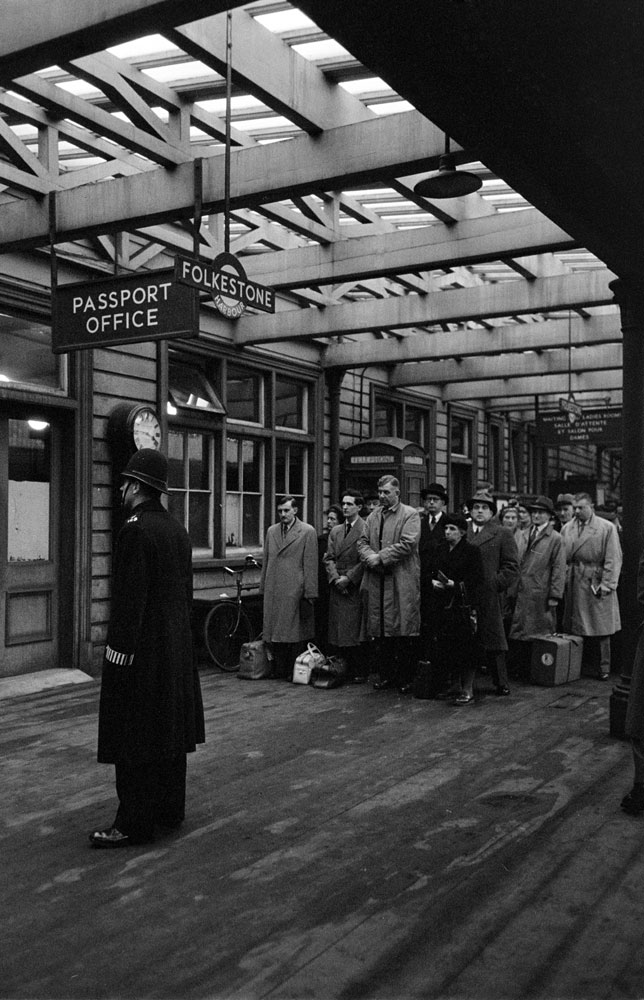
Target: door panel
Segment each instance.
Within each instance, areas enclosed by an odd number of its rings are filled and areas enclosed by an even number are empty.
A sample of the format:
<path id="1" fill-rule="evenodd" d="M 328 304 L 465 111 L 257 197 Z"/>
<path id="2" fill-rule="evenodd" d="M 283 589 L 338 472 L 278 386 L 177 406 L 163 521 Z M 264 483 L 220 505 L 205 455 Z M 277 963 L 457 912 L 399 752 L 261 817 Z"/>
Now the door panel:
<path id="1" fill-rule="evenodd" d="M 58 666 L 59 543 L 60 449 L 56 425 L 2 416 L 0 420 L 0 508 L 3 516 L 0 525 L 0 677 Z"/>

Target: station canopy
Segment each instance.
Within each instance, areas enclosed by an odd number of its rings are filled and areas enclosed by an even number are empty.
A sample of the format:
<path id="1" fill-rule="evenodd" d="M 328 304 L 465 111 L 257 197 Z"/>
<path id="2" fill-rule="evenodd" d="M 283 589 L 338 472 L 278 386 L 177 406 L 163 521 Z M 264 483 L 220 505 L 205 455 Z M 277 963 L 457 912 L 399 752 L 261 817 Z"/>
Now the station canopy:
<path id="1" fill-rule="evenodd" d="M 644 252 L 640 182 L 644 147 L 640 126 L 644 78 L 638 46 L 644 13 L 630 5 L 584 2 L 527 4 L 446 0 L 348 3 L 344 0 L 306 0 L 298 6 L 267 0 L 233 7 L 228 37 L 226 4 L 212 0 L 93 0 L 79 5 L 57 0 L 12 3 L 0 49 L 0 248 L 5 256 L 49 252 L 49 194 L 56 192 L 56 254 L 84 280 L 113 273 L 116 257 L 121 274 L 170 266 L 175 255 L 192 254 L 194 243 L 195 160 L 201 159 L 203 210 L 198 235 L 199 257 L 210 262 L 222 251 L 224 230 L 227 36 L 231 42 L 230 251 L 240 258 L 249 278 L 276 290 L 277 312 L 228 320 L 212 311 L 211 329 L 248 350 L 300 340 L 309 343 L 326 369 L 386 366 L 392 387 L 428 386 L 444 401 L 478 400 L 492 411 L 554 406 L 570 390 L 583 405 L 620 405 L 622 381 L 621 318 L 609 283 L 642 275 Z M 459 168 L 480 177 L 480 190 L 462 197 L 431 200 L 414 190 L 419 181 L 436 173 L 448 144 Z M 0 265 L 0 282 L 17 286 L 21 280 Z"/>

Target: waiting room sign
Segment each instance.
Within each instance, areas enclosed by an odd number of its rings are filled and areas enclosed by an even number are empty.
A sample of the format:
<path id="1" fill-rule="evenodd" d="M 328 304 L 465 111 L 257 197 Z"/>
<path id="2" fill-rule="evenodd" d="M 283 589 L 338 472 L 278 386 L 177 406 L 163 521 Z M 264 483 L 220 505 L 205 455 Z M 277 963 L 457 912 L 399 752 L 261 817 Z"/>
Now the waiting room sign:
<path id="1" fill-rule="evenodd" d="M 538 413 L 536 421 L 536 440 L 539 445 L 548 446 L 586 444 L 596 444 L 605 447 L 616 447 L 622 445 L 622 408 L 611 409 L 582 409 L 581 415 L 571 425 L 566 412 L 555 411 Z"/>

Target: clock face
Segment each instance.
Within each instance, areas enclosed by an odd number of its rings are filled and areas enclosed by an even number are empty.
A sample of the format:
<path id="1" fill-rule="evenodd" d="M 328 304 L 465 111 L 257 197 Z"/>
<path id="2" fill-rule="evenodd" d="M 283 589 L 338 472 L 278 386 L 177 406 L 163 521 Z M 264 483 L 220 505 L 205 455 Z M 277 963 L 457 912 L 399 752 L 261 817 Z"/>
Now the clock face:
<path id="1" fill-rule="evenodd" d="M 132 431 L 134 443 L 137 449 L 146 448 L 150 448 L 159 449 L 161 444 L 161 429 L 159 421 L 155 413 L 152 409 L 146 408 L 137 412 L 132 425 Z"/>

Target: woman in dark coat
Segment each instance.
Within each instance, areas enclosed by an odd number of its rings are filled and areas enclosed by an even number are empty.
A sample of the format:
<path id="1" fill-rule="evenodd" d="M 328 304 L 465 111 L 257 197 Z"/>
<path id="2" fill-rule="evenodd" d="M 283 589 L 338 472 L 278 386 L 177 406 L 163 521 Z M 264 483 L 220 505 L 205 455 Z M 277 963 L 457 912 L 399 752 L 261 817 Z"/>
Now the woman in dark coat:
<path id="1" fill-rule="evenodd" d="M 479 654 L 477 638 L 472 633 L 464 604 L 477 608 L 483 581 L 483 568 L 481 555 L 477 547 L 465 540 L 469 524 L 463 514 L 447 514 L 444 521 L 445 541 L 439 550 L 434 585 L 438 618 L 435 668 L 438 682 L 442 685 L 444 697 L 454 693 L 456 705 L 474 704 L 473 683 Z"/>

